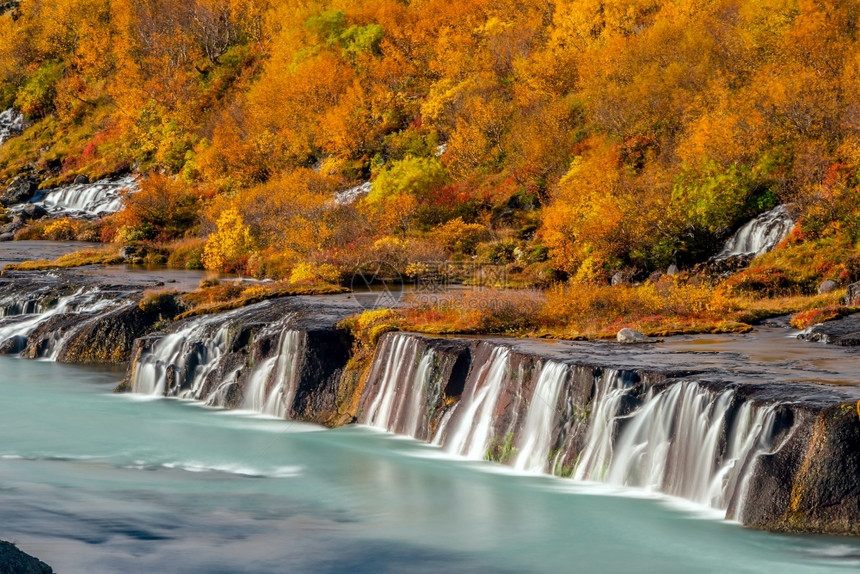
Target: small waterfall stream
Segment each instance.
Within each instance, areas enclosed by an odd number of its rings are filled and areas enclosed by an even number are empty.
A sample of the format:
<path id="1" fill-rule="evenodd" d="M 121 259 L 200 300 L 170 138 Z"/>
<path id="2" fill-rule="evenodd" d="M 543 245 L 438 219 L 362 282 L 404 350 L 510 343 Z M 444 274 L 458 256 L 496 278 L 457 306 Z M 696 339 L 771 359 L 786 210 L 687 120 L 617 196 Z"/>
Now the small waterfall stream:
<path id="1" fill-rule="evenodd" d="M 760 215 L 743 226 L 727 241 L 723 249 L 714 259 L 720 260 L 743 255 L 760 255 L 773 249 L 791 232 L 795 223 L 788 210 L 787 205 L 781 205 Z"/>
<path id="2" fill-rule="evenodd" d="M 73 184 L 41 192 L 32 202 L 43 207 L 51 214 L 57 216 L 96 217 L 120 211 L 123 207 L 124 198 L 122 193 L 128 191 L 133 192 L 138 189 L 137 180 L 132 176 L 124 176 L 103 179 L 90 183 Z M 12 209 L 21 209 L 25 206 L 21 205 Z"/>
<path id="3" fill-rule="evenodd" d="M 0 112 L 0 146 L 12 137 L 21 133 L 26 125 L 26 119 L 18 112 L 13 107 Z"/>
<path id="4" fill-rule="evenodd" d="M 295 330 L 284 328 L 281 332 L 276 354 L 259 364 L 252 372 L 244 396 L 242 408 L 285 419 L 294 401 L 298 383 L 298 368 L 301 351 L 305 343 L 303 334 Z"/>
<path id="5" fill-rule="evenodd" d="M 61 296 L 52 307 L 33 300 L 22 301 L 21 305 L 5 311 L 0 322 L 0 345 L 9 346 L 17 352 L 21 351 L 27 337 L 52 318 L 65 314 L 80 315 L 81 319 L 75 326 L 63 332 L 52 333 L 46 353 L 46 357 L 55 359 L 62 349 L 63 342 L 86 325 L 88 319 L 102 311 L 117 307 L 126 301 L 117 299 L 98 289 L 81 288 L 73 294 Z"/>
<path id="6" fill-rule="evenodd" d="M 620 416 L 610 413 L 623 393 L 623 387 L 607 376 L 602 404 L 598 406 L 589 433 L 588 444 L 575 475 L 579 479 L 601 481 L 621 486 L 633 486 L 672 495 L 720 510 L 726 510 L 734 496 L 742 497 L 742 473 L 748 472 L 756 457 L 770 449 L 774 418 L 772 409 L 743 402 L 732 417 L 736 397 L 733 390 L 714 393 L 693 382 L 678 383 L 660 391 L 650 390 L 639 408 L 627 415 Z"/>
<path id="7" fill-rule="evenodd" d="M 447 452 L 475 459 L 483 459 L 492 439 L 492 430 L 496 406 L 509 371 L 510 350 L 504 347 L 498 347 L 493 350 L 488 361 L 481 365 L 474 384 L 460 400 L 456 407 L 457 411 L 452 417 L 456 422 L 454 428 L 447 432 L 447 428 L 440 425 L 434 444 L 442 444 Z"/>
<path id="8" fill-rule="evenodd" d="M 419 430 L 423 422 L 422 415 L 428 409 L 426 397 L 434 364 L 435 354 L 431 349 L 420 355 L 419 341 L 413 337 L 403 336 L 395 336 L 382 342 L 389 360 L 379 363 L 377 372 L 372 373 L 371 377 L 380 381 L 380 387 L 366 412 L 360 419 L 362 423 L 388 430 L 394 430 L 408 436 L 418 437 Z"/>
<path id="9" fill-rule="evenodd" d="M 585 447 L 580 456 L 574 477 L 579 480 L 604 480 L 608 465 L 612 458 L 615 435 L 614 418 L 619 411 L 620 404 L 626 394 L 627 390 L 623 375 L 620 371 L 607 369 L 596 382 L 595 397 L 592 402 L 594 409 L 591 415 L 585 443 Z"/>
<path id="10" fill-rule="evenodd" d="M 551 361 L 545 364 L 540 373 L 535 391 L 529 406 L 523 432 L 524 440 L 520 447 L 513 466 L 519 470 L 539 473 L 546 472 L 549 462 L 549 456 L 552 444 L 551 439 L 559 410 L 558 406 L 561 390 L 569 374 L 569 366 Z"/>

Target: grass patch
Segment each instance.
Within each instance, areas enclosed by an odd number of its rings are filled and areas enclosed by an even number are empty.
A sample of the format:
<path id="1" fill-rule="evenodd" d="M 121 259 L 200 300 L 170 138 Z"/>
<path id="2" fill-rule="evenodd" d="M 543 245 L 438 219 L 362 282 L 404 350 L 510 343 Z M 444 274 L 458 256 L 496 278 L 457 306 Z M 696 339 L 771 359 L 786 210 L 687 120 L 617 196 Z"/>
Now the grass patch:
<path id="1" fill-rule="evenodd" d="M 346 293 L 348 289 L 344 287 L 323 282 L 296 285 L 283 281 L 254 285 L 245 288 L 237 282 L 222 282 L 206 280 L 199 289 L 183 296 L 183 301 L 190 309 L 178 315 L 175 319 L 180 320 L 190 317 L 233 310 L 270 299 L 289 296 L 310 295 L 326 295 Z"/>
<path id="2" fill-rule="evenodd" d="M 114 265 L 123 263 L 123 258 L 119 256 L 118 251 L 113 248 L 104 248 L 102 249 L 92 249 L 77 251 L 63 255 L 56 259 L 52 260 L 45 260 L 27 261 L 16 264 L 10 264 L 5 266 L 4 270 L 33 271 L 77 267 L 89 265 Z"/>

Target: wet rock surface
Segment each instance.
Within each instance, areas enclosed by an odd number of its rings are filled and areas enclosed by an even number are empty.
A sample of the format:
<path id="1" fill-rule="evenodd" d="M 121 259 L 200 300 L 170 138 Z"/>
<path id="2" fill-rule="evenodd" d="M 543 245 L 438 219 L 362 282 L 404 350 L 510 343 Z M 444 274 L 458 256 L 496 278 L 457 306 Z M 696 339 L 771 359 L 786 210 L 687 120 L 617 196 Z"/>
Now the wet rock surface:
<path id="1" fill-rule="evenodd" d="M 27 175 L 23 175 L 17 177 L 10 182 L 3 193 L 0 197 L 0 204 L 6 207 L 27 202 L 32 198 L 38 189 L 38 185 L 35 179 Z"/>
<path id="2" fill-rule="evenodd" d="M 848 347 L 853 347 L 860 346 L 860 315 L 856 314 L 844 317 L 816 325 L 799 334 L 798 338 L 809 341 Z"/>
<path id="3" fill-rule="evenodd" d="M 0 541 L 0 574 L 52 574 L 54 569 L 34 557 L 27 554 L 19 549 L 13 544 L 8 542 Z"/>

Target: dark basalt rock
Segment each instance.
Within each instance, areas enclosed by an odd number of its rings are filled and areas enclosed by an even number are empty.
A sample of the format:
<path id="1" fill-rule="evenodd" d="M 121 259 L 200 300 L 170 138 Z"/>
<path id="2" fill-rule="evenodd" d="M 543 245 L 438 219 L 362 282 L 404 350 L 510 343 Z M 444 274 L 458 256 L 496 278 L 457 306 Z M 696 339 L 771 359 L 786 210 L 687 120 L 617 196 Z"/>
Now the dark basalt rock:
<path id="1" fill-rule="evenodd" d="M 35 180 L 30 175 L 22 175 L 13 179 L 7 187 L 5 191 L 0 198 L 0 204 L 7 207 L 13 205 L 27 202 L 33 197 L 37 190 L 38 186 Z"/>
<path id="2" fill-rule="evenodd" d="M 721 259 L 712 259 L 694 266 L 690 273 L 693 275 L 702 275 L 719 278 L 726 277 L 748 267 L 753 257 L 752 255 L 741 255 L 739 256 L 734 256 Z"/>
<path id="3" fill-rule="evenodd" d="M 73 184 L 78 185 L 83 185 L 88 184 L 90 183 L 90 179 L 86 175 L 80 174 L 74 178 Z"/>
<path id="4" fill-rule="evenodd" d="M 27 204 L 20 212 L 21 219 L 25 221 L 30 220 L 35 220 L 42 219 L 48 215 L 48 211 L 41 206 L 36 204 Z"/>
<path id="5" fill-rule="evenodd" d="M 855 315 L 851 315 L 816 325 L 799 334 L 798 338 L 810 341 L 843 346 L 849 346 L 851 347 L 860 345 L 860 314 Z"/>
<path id="6" fill-rule="evenodd" d="M 143 311 L 135 301 L 120 308 L 97 317 L 75 332 L 71 340 L 67 341 L 57 358 L 61 362 L 81 364 L 123 364 L 130 360 L 132 348 L 135 340 L 151 331 L 158 322 L 176 315 L 176 307 L 163 314 L 155 310 Z"/>
<path id="7" fill-rule="evenodd" d="M 53 569 L 48 565 L 18 549 L 14 544 L 8 542 L 0 541 L 0 574 L 53 574 Z"/>
<path id="8" fill-rule="evenodd" d="M 15 217 L 12 222 L 4 225 L 0 226 L 0 234 L 5 235 L 11 235 L 14 239 L 14 234 L 25 227 L 25 224 L 21 218 Z"/>

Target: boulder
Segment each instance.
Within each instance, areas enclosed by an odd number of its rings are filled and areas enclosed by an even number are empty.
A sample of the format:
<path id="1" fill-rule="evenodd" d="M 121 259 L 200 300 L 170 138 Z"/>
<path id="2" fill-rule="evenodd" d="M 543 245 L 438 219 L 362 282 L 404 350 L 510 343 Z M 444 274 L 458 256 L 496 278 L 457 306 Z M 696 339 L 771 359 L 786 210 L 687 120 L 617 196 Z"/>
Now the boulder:
<path id="1" fill-rule="evenodd" d="M 80 174 L 74 178 L 73 184 L 79 185 L 90 184 L 90 180 L 86 175 Z"/>
<path id="2" fill-rule="evenodd" d="M 5 234 L 9 233 L 14 234 L 25 226 L 25 225 L 17 216 L 12 222 L 4 225 L 0 226 L 0 234 Z"/>
<path id="3" fill-rule="evenodd" d="M 123 246 L 119 251 L 119 256 L 127 261 L 133 260 L 137 256 L 139 252 L 139 248 L 135 246 Z"/>
<path id="4" fill-rule="evenodd" d="M 851 284 L 847 287 L 847 291 L 845 297 L 845 305 L 849 306 L 853 306 L 860 305 L 860 282 L 856 282 Z"/>
<path id="5" fill-rule="evenodd" d="M 22 219 L 38 220 L 48 215 L 48 211 L 40 205 L 34 204 L 27 204 L 22 210 L 20 215 Z"/>
<path id="6" fill-rule="evenodd" d="M 655 271 L 648 276 L 648 281 L 652 283 L 656 283 L 663 277 L 663 273 L 660 271 Z"/>
<path id="7" fill-rule="evenodd" d="M 673 264 L 671 264 L 668 268 L 666 272 L 666 275 L 671 276 L 676 275 L 679 273 L 679 269 L 677 265 Z"/>
<path id="8" fill-rule="evenodd" d="M 655 340 L 636 330 L 629 328 L 622 328 L 617 334 L 617 342 L 624 344 L 629 344 L 655 342 Z"/>
<path id="9" fill-rule="evenodd" d="M 33 196 L 37 190 L 37 185 L 35 180 L 31 176 L 23 175 L 17 177 L 11 181 L 6 190 L 0 198 L 0 202 L 4 206 L 8 206 L 23 203 L 29 201 Z"/>
<path id="10" fill-rule="evenodd" d="M 627 283 L 627 277 L 620 271 L 614 274 L 611 279 L 611 286 L 615 286 Z"/>
<path id="11" fill-rule="evenodd" d="M 14 233 L 10 233 L 6 232 L 8 233 L 0 233 L 0 242 L 3 242 L 10 241 L 14 240 L 15 235 Z"/>
<path id="12" fill-rule="evenodd" d="M 825 294 L 830 293 L 839 287 L 839 285 L 836 281 L 830 280 L 824 280 L 819 286 L 817 290 L 818 294 Z"/>

